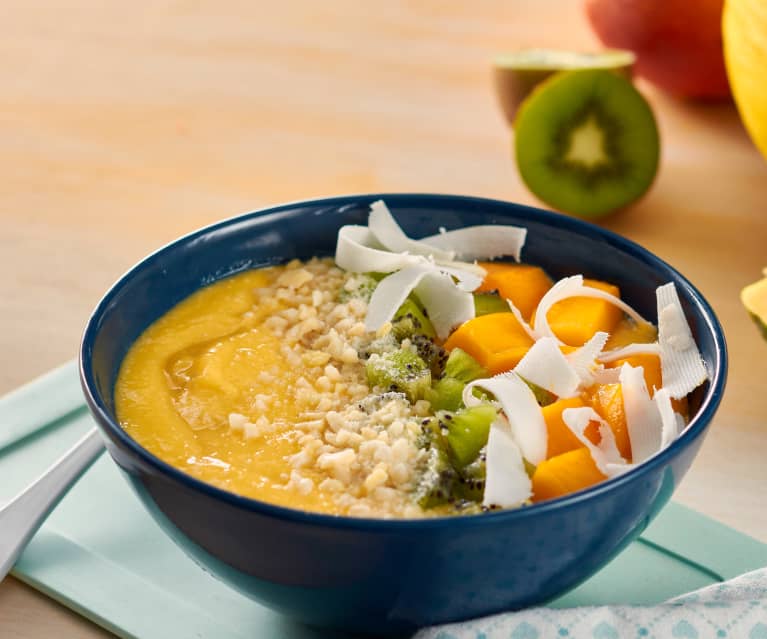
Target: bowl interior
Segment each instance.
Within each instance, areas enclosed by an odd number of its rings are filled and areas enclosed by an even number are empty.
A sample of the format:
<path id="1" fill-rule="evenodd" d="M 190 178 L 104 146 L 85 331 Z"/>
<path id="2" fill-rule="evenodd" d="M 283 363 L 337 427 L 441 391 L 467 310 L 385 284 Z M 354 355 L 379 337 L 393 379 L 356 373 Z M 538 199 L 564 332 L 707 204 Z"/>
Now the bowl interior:
<path id="1" fill-rule="evenodd" d="M 554 279 L 578 273 L 619 284 L 623 298 L 651 321 L 657 321 L 655 287 L 673 280 L 712 379 L 694 395 L 692 410 L 702 412 L 709 405 L 712 413 L 724 384 L 725 348 L 721 328 L 708 304 L 691 284 L 670 266 L 637 245 L 595 225 L 537 209 L 494 200 L 456 196 L 385 194 L 381 195 L 352 196 L 291 204 L 230 219 L 183 237 L 146 258 L 118 281 L 102 300 L 85 331 L 82 350 L 83 378 L 96 406 L 106 415 L 111 426 L 119 430 L 114 417 L 113 388 L 121 361 L 134 340 L 157 318 L 202 286 L 244 269 L 334 253 L 337 231 L 343 224 L 366 224 L 370 201 L 383 198 L 408 235 L 416 238 L 437 232 L 442 227 L 449 229 L 478 224 L 508 224 L 524 226 L 529 230 L 522 256 L 524 261 L 543 266 Z"/>

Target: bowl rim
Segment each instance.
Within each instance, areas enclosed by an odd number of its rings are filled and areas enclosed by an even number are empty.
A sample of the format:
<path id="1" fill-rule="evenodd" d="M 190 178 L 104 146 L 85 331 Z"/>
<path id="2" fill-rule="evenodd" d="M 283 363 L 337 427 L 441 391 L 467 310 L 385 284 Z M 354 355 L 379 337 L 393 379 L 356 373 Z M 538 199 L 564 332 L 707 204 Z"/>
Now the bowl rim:
<path id="1" fill-rule="evenodd" d="M 393 192 L 389 193 L 367 193 L 304 199 L 250 211 L 224 219 L 185 234 L 153 251 L 129 268 L 104 294 L 89 317 L 82 335 L 78 357 L 79 376 L 87 404 L 102 432 L 115 438 L 146 464 L 173 480 L 229 505 L 271 517 L 299 523 L 364 531 L 394 531 L 427 530 L 444 526 L 448 522 L 455 526 L 481 526 L 516 520 L 561 509 L 569 509 L 636 480 L 669 461 L 705 432 L 721 401 L 726 383 L 728 364 L 727 348 L 723 329 L 711 306 L 694 285 L 671 265 L 637 243 L 600 226 L 583 220 L 540 208 L 492 198 L 454 194 Z M 458 202 L 475 206 L 511 207 L 516 214 L 534 216 L 545 225 L 559 226 L 580 235 L 591 235 L 656 268 L 669 273 L 677 284 L 682 284 L 698 308 L 714 342 L 714 368 L 710 371 L 709 388 L 697 413 L 675 440 L 650 458 L 621 475 L 569 495 L 519 508 L 463 515 L 447 515 L 417 519 L 394 519 L 354 517 L 313 512 L 278 505 L 234 493 L 195 478 L 156 456 L 127 434 L 107 408 L 97 391 L 91 360 L 87 355 L 99 331 L 100 319 L 112 300 L 137 272 L 149 266 L 175 248 L 222 228 L 300 207 L 320 207 L 368 204 L 379 199 L 384 199 L 394 212 L 400 205 L 427 209 Z M 215 282 L 239 271 L 224 272 Z"/>

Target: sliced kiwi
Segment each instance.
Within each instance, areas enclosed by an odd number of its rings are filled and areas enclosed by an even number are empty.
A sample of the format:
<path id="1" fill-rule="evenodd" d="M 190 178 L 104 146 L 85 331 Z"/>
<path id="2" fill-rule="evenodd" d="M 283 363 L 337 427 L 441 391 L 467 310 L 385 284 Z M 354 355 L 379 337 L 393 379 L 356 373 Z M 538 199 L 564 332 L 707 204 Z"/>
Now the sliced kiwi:
<path id="1" fill-rule="evenodd" d="M 421 482 L 416 492 L 418 504 L 423 508 L 429 509 L 455 500 L 455 486 L 458 475 L 445 456 L 432 449 L 429 453 L 426 471 L 422 474 Z"/>
<path id="2" fill-rule="evenodd" d="M 421 309 L 413 300 L 408 298 L 403 303 L 396 312 L 392 320 L 392 332 L 397 339 L 401 340 L 407 338 L 411 338 L 415 335 L 424 335 L 430 338 L 436 337 L 436 333 L 432 324 Z"/>
<path id="3" fill-rule="evenodd" d="M 491 424 L 497 418 L 497 410 L 489 404 L 482 404 L 453 413 L 442 411 L 437 413 L 437 417 L 441 425 L 447 426 L 447 440 L 450 456 L 456 467 L 463 468 L 475 460 L 487 442 Z"/>
<path id="4" fill-rule="evenodd" d="M 471 355 L 459 348 L 454 348 L 449 355 L 444 354 L 443 369 L 439 372 L 441 376 L 425 394 L 425 398 L 429 400 L 433 411 L 456 411 L 463 408 L 463 391 L 467 383 L 477 379 L 489 376 L 488 371 L 481 366 Z"/>
<path id="5" fill-rule="evenodd" d="M 609 71 L 589 70 L 558 73 L 539 85 L 519 109 L 515 124 L 515 149 L 518 168 L 527 187 L 543 201 L 558 209 L 588 218 L 600 217 L 636 200 L 648 189 L 656 173 L 659 155 L 659 139 L 656 123 L 650 106 L 629 80 Z"/>
<path id="6" fill-rule="evenodd" d="M 432 508 L 446 503 L 455 499 L 454 492 L 458 474 L 450 462 L 447 450 L 447 443 L 437 419 L 426 419 L 422 425 L 422 432 L 419 444 L 426 452 L 419 483 L 416 492 L 417 501 L 424 508 Z"/>
<path id="7" fill-rule="evenodd" d="M 514 124 L 515 116 L 520 105 L 536 86 L 555 73 L 565 70 L 606 69 L 631 77 L 635 56 L 632 52 L 624 50 L 608 50 L 592 53 L 585 53 L 548 49 L 525 49 L 498 56 L 494 61 L 494 80 L 497 94 L 504 114 L 510 125 Z"/>
<path id="8" fill-rule="evenodd" d="M 482 500 L 485 488 L 486 466 L 484 455 L 479 451 L 470 462 L 460 468 L 456 468 L 449 442 L 449 420 L 445 419 L 446 413 L 439 417 L 425 420 L 422 425 L 422 433 L 418 444 L 427 452 L 421 465 L 422 471 L 416 494 L 418 502 L 423 508 L 431 508 L 450 503 L 457 512 L 466 513 L 479 512 L 476 507 Z"/>
<path id="9" fill-rule="evenodd" d="M 407 349 L 401 349 L 396 351 L 379 355 L 375 354 L 370 356 L 366 363 L 366 375 L 369 387 L 377 387 L 385 390 L 404 393 L 412 403 L 423 398 L 425 393 L 431 386 L 431 373 L 426 363 L 418 355 Z"/>
<path id="10" fill-rule="evenodd" d="M 450 411 L 456 411 L 464 406 L 462 396 L 465 383 L 457 379 L 450 377 L 443 377 L 436 382 L 425 394 L 425 399 L 429 400 L 433 411 L 445 410 Z"/>
<path id="11" fill-rule="evenodd" d="M 484 494 L 486 475 L 486 463 L 481 454 L 473 462 L 462 468 L 457 479 L 455 491 L 457 495 L 462 499 L 470 501 L 482 501 Z"/>
<path id="12" fill-rule="evenodd" d="M 454 378 L 465 383 L 490 376 L 488 371 L 480 365 L 478 361 L 460 348 L 454 348 L 450 353 L 445 364 L 444 371 L 444 376 Z"/>
<path id="13" fill-rule="evenodd" d="M 511 312 L 508 303 L 496 292 L 481 292 L 479 293 L 474 293 L 475 316 L 479 316 L 489 314 L 503 312 Z"/>
<path id="14" fill-rule="evenodd" d="M 445 365 L 448 359 L 448 352 L 433 340 L 425 335 L 417 334 L 410 338 L 412 343 L 416 350 L 419 357 L 423 359 L 431 371 L 432 377 L 436 379 L 442 377 Z"/>

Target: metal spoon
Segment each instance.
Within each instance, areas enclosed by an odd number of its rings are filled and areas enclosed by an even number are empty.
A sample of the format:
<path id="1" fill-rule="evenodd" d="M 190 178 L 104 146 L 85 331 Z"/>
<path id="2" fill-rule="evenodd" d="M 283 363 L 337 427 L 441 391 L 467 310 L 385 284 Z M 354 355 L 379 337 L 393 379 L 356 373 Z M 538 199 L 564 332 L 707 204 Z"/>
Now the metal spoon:
<path id="1" fill-rule="evenodd" d="M 97 458 L 104 449 L 103 440 L 97 428 L 93 428 L 31 485 L 0 509 L 0 582 L 7 575 L 20 555 L 39 527 L 69 489 Z"/>

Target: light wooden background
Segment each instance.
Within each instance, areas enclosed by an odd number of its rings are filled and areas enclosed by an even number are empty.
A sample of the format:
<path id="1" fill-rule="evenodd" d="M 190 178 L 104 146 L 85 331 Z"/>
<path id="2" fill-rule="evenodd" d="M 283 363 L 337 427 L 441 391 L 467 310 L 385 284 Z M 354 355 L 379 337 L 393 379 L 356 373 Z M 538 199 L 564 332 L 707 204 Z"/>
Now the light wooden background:
<path id="1" fill-rule="evenodd" d="M 483 0 L 359 2 L 352 0 L 285 2 L 178 0 L 133 2 L 5 0 L 0 4 L 0 394 L 74 356 L 86 316 L 111 282 L 146 253 L 187 231 L 245 210 L 301 198 L 370 191 L 460 192 L 535 204 L 520 182 L 511 159 L 509 135 L 493 97 L 488 66 L 494 53 L 522 46 L 595 47 L 578 0 Z M 702 451 L 675 498 L 767 542 L 765 483 L 767 479 L 767 349 L 739 304 L 737 292 L 767 265 L 767 165 L 746 137 L 733 106 L 681 103 L 641 85 L 656 110 L 663 141 L 661 170 L 651 191 L 640 203 L 608 220 L 605 225 L 645 245 L 685 273 L 711 301 L 726 328 L 732 362 L 726 397 Z M 106 633 L 11 579 L 0 585 L 0 636 L 17 638 L 92 638 Z"/>

